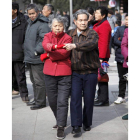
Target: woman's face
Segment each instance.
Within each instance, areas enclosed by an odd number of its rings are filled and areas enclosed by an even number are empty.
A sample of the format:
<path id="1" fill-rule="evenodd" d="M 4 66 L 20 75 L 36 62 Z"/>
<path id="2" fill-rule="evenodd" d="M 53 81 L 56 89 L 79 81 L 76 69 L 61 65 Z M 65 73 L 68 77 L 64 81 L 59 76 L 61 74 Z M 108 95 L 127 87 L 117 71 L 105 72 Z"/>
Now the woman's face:
<path id="1" fill-rule="evenodd" d="M 52 25 L 52 30 L 55 34 L 63 32 L 64 28 L 63 24 L 57 21 L 54 21 Z"/>
<path id="2" fill-rule="evenodd" d="M 101 21 L 105 16 L 104 14 L 102 17 L 100 10 L 96 10 L 95 13 L 95 20 L 97 21 Z"/>

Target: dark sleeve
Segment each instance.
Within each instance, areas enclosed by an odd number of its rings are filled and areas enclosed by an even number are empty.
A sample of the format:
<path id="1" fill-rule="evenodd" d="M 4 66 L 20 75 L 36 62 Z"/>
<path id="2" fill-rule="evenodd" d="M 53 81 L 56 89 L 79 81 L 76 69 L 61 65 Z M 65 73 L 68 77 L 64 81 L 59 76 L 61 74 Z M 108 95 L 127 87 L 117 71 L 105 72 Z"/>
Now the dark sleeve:
<path id="1" fill-rule="evenodd" d="M 120 28 L 118 28 L 114 36 L 114 45 L 121 46 L 121 41 L 117 39 L 120 37 Z"/>
<path id="2" fill-rule="evenodd" d="M 36 54 L 40 54 L 44 53 L 44 48 L 43 50 L 42 42 L 44 38 L 44 35 L 49 32 L 51 31 L 47 23 L 44 23 L 44 24 L 40 26 L 38 30 L 39 30 L 39 36 L 38 43 L 36 44 L 35 51 L 38 53 Z"/>

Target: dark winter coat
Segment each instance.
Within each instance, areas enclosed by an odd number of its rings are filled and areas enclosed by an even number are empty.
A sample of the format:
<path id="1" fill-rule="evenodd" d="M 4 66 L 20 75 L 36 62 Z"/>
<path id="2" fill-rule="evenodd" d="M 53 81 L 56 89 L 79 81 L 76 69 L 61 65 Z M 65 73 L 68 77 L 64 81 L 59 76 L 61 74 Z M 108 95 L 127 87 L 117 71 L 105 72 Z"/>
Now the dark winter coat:
<path id="1" fill-rule="evenodd" d="M 18 13 L 17 20 L 13 25 L 12 23 L 12 61 L 23 61 L 24 59 L 24 55 L 23 46 L 25 35 L 25 31 L 27 26 L 27 22 L 23 14 L 22 13 Z"/>
<path id="2" fill-rule="evenodd" d="M 127 26 L 120 26 L 117 30 L 114 36 L 114 42 L 115 56 L 115 61 L 122 63 L 124 62 L 124 58 L 122 54 L 121 53 L 121 44 L 124 32 L 124 31 L 126 27 Z"/>
<path id="3" fill-rule="evenodd" d="M 29 18 L 27 21 L 28 21 L 28 24 L 25 36 L 24 47 L 24 52 L 25 56 L 24 58 L 24 62 L 35 64 L 39 64 L 43 62 L 40 59 L 40 54 L 44 53 L 44 50 L 42 46 L 42 42 L 45 34 L 49 32 L 50 32 L 50 27 L 49 29 L 48 22 L 49 22 L 48 18 L 44 16 L 41 14 L 37 15 L 39 16 L 32 22 Z M 36 55 L 35 56 L 35 51 L 38 54 Z"/>

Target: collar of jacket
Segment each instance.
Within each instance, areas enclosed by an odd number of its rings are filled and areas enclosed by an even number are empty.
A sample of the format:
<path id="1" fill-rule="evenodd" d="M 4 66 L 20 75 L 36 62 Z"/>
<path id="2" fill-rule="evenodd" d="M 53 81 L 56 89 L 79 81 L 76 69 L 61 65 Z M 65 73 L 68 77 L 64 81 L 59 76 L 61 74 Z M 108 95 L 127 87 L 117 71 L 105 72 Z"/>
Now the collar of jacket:
<path id="1" fill-rule="evenodd" d="M 99 20 L 95 25 L 95 26 L 99 26 L 100 25 L 105 21 L 107 20 L 107 18 L 103 18 L 100 22 Z"/>
<path id="2" fill-rule="evenodd" d="M 82 33 L 81 34 L 85 36 L 87 36 L 87 32 L 89 28 L 88 26 L 86 29 L 87 30 L 82 31 Z M 76 28 L 73 33 L 72 36 L 76 36 L 77 34 L 77 28 Z"/>
<path id="3" fill-rule="evenodd" d="M 16 22 L 13 24 L 12 23 L 12 28 L 17 27 L 19 25 L 20 25 L 21 22 L 20 17 L 18 14 Z"/>
<path id="4" fill-rule="evenodd" d="M 63 32 L 56 34 L 52 31 L 53 37 L 60 38 L 64 35 L 64 32 Z"/>
<path id="5" fill-rule="evenodd" d="M 49 19 L 41 14 L 39 13 L 36 19 L 32 22 L 30 18 L 26 21 L 30 24 L 34 24 L 35 22 L 39 20 L 47 23 L 49 22 Z"/>

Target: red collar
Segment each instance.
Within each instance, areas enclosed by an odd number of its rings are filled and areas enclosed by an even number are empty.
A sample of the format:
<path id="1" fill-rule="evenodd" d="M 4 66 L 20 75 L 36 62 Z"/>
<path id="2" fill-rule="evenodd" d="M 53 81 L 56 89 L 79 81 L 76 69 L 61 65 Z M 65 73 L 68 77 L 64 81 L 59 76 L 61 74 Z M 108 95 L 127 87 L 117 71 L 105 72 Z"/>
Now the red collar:
<path id="1" fill-rule="evenodd" d="M 53 36 L 57 38 L 61 38 L 64 34 L 64 32 L 63 32 L 56 34 L 52 31 Z"/>

